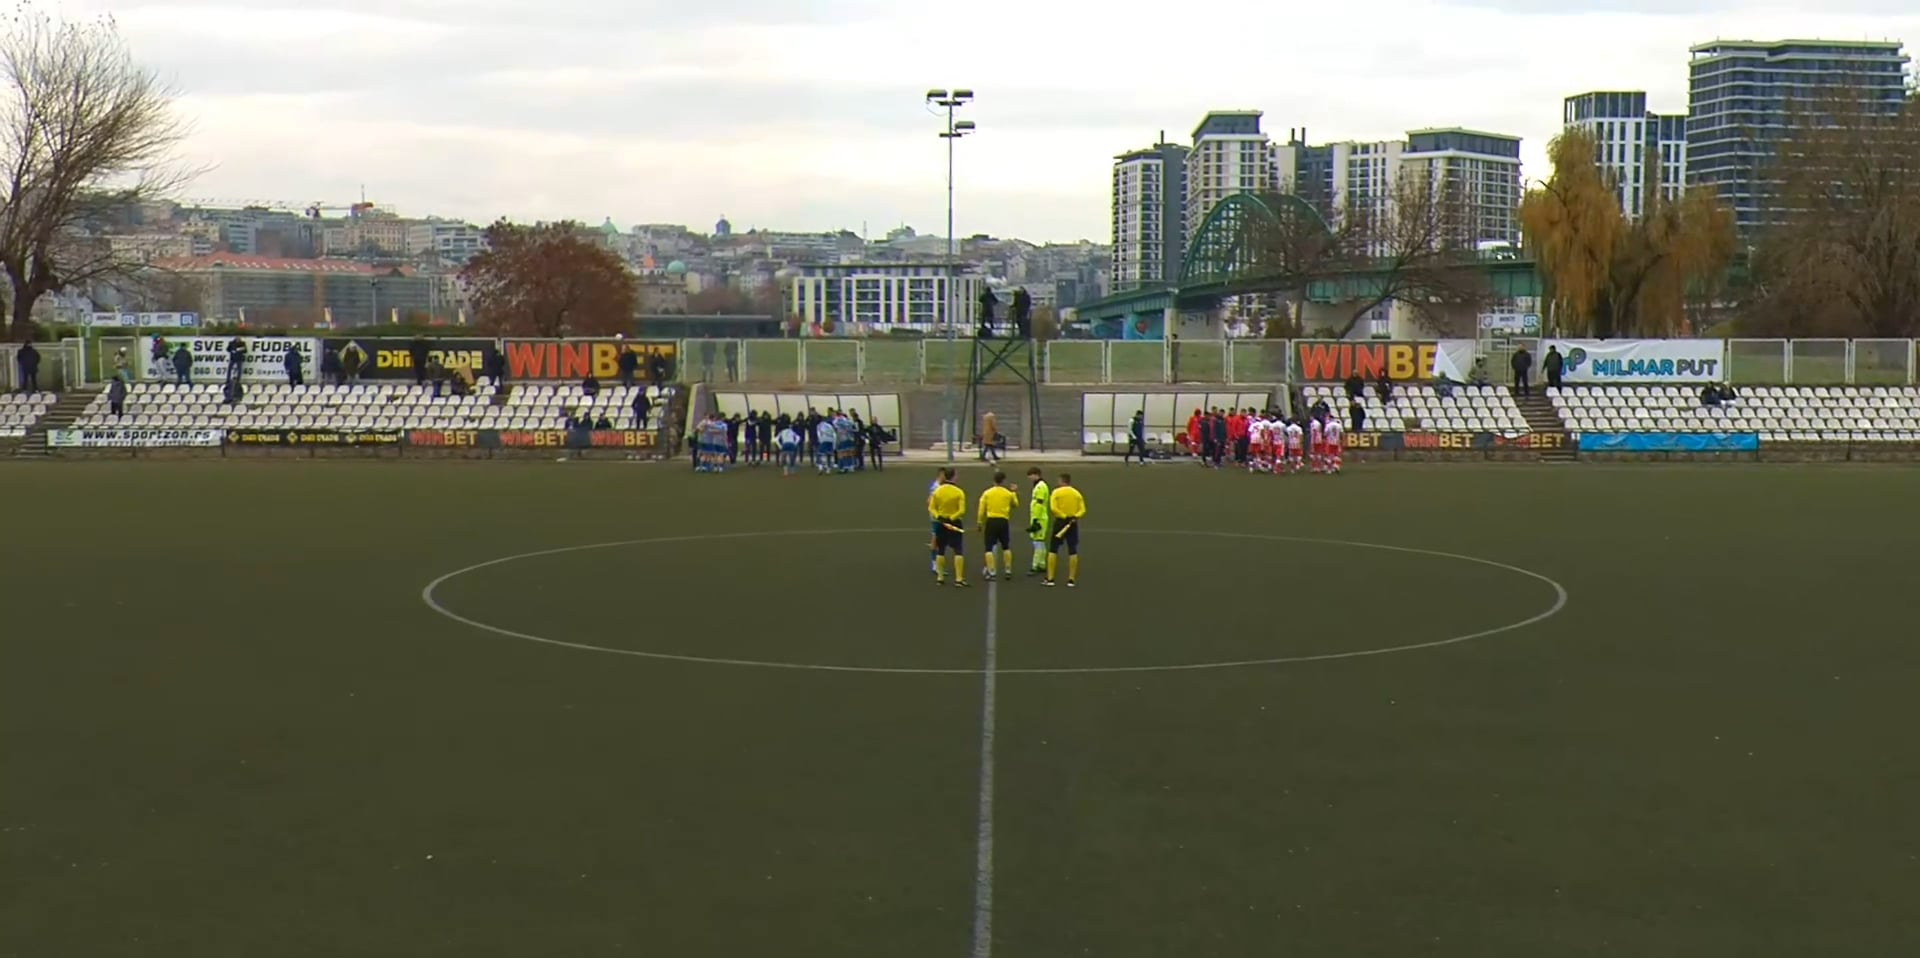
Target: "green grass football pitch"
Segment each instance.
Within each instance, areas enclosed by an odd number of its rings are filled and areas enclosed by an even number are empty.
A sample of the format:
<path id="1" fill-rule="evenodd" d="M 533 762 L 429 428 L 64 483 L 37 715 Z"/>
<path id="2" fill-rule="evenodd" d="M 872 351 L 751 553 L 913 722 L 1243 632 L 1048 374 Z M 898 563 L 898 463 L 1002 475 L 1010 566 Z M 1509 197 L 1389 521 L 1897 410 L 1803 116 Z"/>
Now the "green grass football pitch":
<path id="1" fill-rule="evenodd" d="M 254 956 L 969 956 L 988 885 L 993 956 L 1888 956 L 1920 953 L 1920 759 L 1909 741 L 1920 711 L 1914 608 L 1914 470 L 1769 466 L 1357 466 L 1340 478 L 1257 478 L 1179 467 L 1078 469 L 1090 505 L 1081 588 L 1046 590 L 1027 580 L 962 591 L 931 586 L 924 543 L 926 466 L 851 477 L 693 476 L 680 467 L 579 463 L 117 463 L 0 465 L 9 500 L 0 625 L 0 954 Z M 992 809 L 982 816 L 983 660 L 993 639 Z M 1179 671 L 1152 667 L 1310 657 L 1311 661 Z M 1376 655 L 1349 654 L 1478 634 L 1468 641 Z M 870 671 L 717 664 L 621 652 Z M 978 856 L 983 816 L 992 823 L 991 862 Z"/>

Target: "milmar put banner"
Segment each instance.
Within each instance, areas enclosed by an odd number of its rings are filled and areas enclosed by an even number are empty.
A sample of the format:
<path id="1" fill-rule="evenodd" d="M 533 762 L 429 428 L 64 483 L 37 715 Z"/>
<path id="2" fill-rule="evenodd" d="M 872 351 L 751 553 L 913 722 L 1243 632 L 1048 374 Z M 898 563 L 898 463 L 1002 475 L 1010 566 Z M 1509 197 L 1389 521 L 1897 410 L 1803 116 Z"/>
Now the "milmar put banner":
<path id="1" fill-rule="evenodd" d="M 1571 383 L 1710 383 L 1725 380 L 1725 341 L 1716 339 L 1636 340 L 1563 340 L 1546 340 L 1534 360 L 1543 360 L 1549 347 L 1556 347 L 1565 358 L 1564 381 Z"/>

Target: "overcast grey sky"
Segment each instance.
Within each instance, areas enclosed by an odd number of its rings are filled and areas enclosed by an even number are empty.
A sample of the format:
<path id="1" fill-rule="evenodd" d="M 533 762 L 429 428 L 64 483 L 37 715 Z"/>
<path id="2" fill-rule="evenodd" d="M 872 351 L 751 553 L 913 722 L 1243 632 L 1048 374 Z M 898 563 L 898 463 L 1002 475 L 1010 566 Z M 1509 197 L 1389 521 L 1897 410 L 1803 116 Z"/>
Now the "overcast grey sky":
<path id="1" fill-rule="evenodd" d="M 1261 108 L 1270 134 L 1305 126 L 1313 140 L 1390 138 L 1414 127 L 1460 125 L 1526 136 L 1527 175 L 1545 175 L 1543 156 L 1565 95 L 1592 89 L 1648 89 L 1655 110 L 1684 110 L 1687 47 L 1714 38 L 1920 39 L 1920 5 L 1907 0 L 1832 0 L 1817 4 L 1724 0 L 1394 0 L 1146 3 L 1139 0 L 975 0 L 965 5 L 836 0 L 224 0 L 67 0 L 68 14 L 110 9 L 138 56 L 177 84 L 195 129 L 191 157 L 216 165 L 189 192 L 214 199 L 342 202 L 366 195 L 410 215 L 432 212 L 484 222 L 497 216 L 686 223 L 704 229 L 724 213 L 740 228 L 884 230 L 905 222 L 924 232 L 944 231 L 944 148 L 920 100 L 929 86 L 971 86 L 979 133 L 958 145 L 958 230 L 1046 240 L 1107 239 L 1111 156 L 1152 142 L 1159 131 L 1184 141 L 1207 108 Z"/>

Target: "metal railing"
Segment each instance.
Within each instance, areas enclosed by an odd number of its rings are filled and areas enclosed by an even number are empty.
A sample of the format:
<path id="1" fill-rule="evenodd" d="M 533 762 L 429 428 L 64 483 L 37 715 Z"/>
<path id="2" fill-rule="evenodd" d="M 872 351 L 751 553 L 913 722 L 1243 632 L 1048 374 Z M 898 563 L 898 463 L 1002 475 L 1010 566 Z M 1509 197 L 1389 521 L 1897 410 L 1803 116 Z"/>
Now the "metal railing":
<path id="1" fill-rule="evenodd" d="M 679 378 L 723 384 L 871 386 L 937 385 L 945 381 L 952 357 L 964 376 L 971 342 L 933 339 L 843 338 L 805 338 L 799 339 L 681 340 Z M 1272 339 L 1149 341 L 1063 339 L 1034 344 L 1042 383 L 1053 385 L 1178 384 L 1287 384 L 1301 378 L 1293 341 Z M 1741 385 L 1907 385 L 1916 383 L 1916 339 L 1728 339 L 1725 356 L 1728 381 Z M 1503 382 L 1509 367 L 1507 355 L 1488 340 L 1485 368 Z M 1011 373 L 997 370 L 989 381 L 1017 382 Z M 1529 340 L 1537 359 L 1541 351 Z"/>

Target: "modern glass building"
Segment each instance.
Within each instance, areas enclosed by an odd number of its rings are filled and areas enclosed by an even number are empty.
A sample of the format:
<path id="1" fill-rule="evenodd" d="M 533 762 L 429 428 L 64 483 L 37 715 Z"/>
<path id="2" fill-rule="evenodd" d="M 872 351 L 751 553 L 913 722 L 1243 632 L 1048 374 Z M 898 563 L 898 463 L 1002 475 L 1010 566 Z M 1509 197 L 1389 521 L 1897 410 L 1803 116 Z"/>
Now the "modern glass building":
<path id="1" fill-rule="evenodd" d="M 1905 70 L 1909 60 L 1899 42 L 1788 40 L 1780 41 L 1716 41 L 1691 47 L 1689 102 L 1685 158 L 1688 184 L 1714 186 L 1733 211 L 1742 234 L 1779 220 L 1770 200 L 1779 179 L 1771 171 L 1781 139 L 1804 107 L 1835 90 L 1852 91 L 1869 110 L 1898 110 L 1905 94 Z"/>
<path id="2" fill-rule="evenodd" d="M 1606 91 L 1581 94 L 1565 99 L 1563 121 L 1565 129 L 1585 131 L 1595 142 L 1595 164 L 1614 184 L 1622 211 L 1632 220 L 1644 216 L 1658 189 L 1660 196 L 1670 200 L 1682 195 L 1686 187 L 1686 116 L 1682 114 L 1658 114 L 1647 110 L 1647 94 L 1643 91 Z"/>
<path id="3" fill-rule="evenodd" d="M 1189 147 L 1166 142 L 1163 134 L 1154 146 L 1116 156 L 1112 176 L 1112 228 L 1111 289 L 1122 290 L 1177 281 L 1182 269 L 1186 236 L 1186 170 Z"/>

